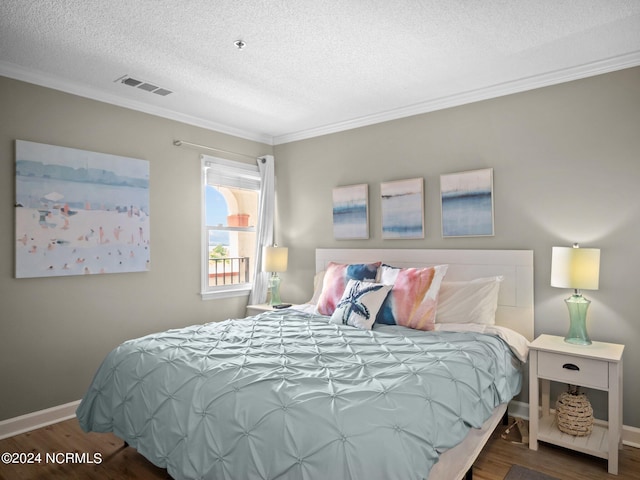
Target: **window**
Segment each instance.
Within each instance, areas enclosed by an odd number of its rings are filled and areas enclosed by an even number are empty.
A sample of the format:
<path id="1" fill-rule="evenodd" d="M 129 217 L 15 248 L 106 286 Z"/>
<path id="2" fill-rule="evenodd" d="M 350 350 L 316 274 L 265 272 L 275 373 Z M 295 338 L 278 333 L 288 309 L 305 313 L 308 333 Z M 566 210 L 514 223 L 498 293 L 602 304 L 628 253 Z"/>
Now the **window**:
<path id="1" fill-rule="evenodd" d="M 255 269 L 256 245 L 256 230 L 260 190 L 260 176 L 257 165 L 231 161 L 203 155 L 202 160 L 203 194 L 202 194 L 203 208 L 202 297 L 207 298 L 229 296 L 248 295 L 252 287 L 252 281 Z"/>

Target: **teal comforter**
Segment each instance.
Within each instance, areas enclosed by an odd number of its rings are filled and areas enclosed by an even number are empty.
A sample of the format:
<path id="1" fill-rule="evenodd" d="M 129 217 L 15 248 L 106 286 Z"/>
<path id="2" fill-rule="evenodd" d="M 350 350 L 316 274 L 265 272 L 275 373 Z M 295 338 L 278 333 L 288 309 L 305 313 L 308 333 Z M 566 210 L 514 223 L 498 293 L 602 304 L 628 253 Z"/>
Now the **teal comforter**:
<path id="1" fill-rule="evenodd" d="M 471 427 L 480 427 L 498 404 L 508 402 L 521 389 L 521 364 L 501 339 L 485 334 L 417 331 L 397 326 L 377 325 L 371 332 L 328 322 L 328 318 L 291 311 L 260 314 L 255 317 L 172 330 L 124 342 L 110 353 L 99 368 L 76 414 L 84 431 L 114 432 L 156 465 L 165 468 L 174 479 L 426 479 L 440 452 L 459 444 Z"/>

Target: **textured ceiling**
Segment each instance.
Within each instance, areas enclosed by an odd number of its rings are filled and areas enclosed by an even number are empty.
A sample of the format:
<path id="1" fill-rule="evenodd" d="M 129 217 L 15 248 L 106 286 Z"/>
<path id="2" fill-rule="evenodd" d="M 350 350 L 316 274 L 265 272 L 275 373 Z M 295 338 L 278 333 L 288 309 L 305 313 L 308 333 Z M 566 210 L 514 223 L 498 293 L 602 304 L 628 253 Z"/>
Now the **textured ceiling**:
<path id="1" fill-rule="evenodd" d="M 628 67 L 640 65 L 640 0 L 400 0 L 289 0 L 215 0 L 2 0 L 0 7 L 0 74 L 255 140 L 277 144 L 392 119 Z M 126 74 L 173 91 L 164 97 L 114 81 Z M 240 38 L 247 44 L 241 51 L 233 43 Z"/>

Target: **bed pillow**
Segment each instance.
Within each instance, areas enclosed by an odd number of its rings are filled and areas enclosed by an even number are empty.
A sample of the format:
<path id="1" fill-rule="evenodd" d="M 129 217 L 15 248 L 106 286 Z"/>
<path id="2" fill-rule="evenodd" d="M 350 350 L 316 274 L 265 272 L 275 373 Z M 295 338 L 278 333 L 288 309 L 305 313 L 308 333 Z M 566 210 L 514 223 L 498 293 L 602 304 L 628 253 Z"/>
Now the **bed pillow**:
<path id="1" fill-rule="evenodd" d="M 343 324 L 367 330 L 371 329 L 381 306 L 391 289 L 391 285 L 386 285 L 370 282 L 365 282 L 351 279 L 347 284 L 346 288 L 331 317 L 330 323 Z"/>
<path id="2" fill-rule="evenodd" d="M 503 279 L 502 275 L 475 279 L 470 281 L 460 282 L 442 282 L 436 317 L 436 323 L 474 323 L 491 325 L 495 324 L 495 315 L 497 307 L 500 285 Z"/>
<path id="3" fill-rule="evenodd" d="M 317 305 L 317 312 L 322 315 L 332 315 L 345 290 L 347 284 L 350 279 L 374 282 L 381 262 L 366 264 L 343 264 L 330 262 L 326 270 L 323 278 L 322 289 Z"/>
<path id="4" fill-rule="evenodd" d="M 448 269 L 448 265 L 444 265 L 422 268 L 397 268 L 382 264 L 379 282 L 383 284 L 392 285 L 392 289 L 382 306 L 376 319 L 377 323 L 396 324 L 420 330 L 433 330 L 435 321 L 439 290 L 443 279 Z"/>
<path id="5" fill-rule="evenodd" d="M 315 274 L 313 282 L 314 289 L 312 298 L 308 303 L 315 305 L 317 305 L 322 291 L 323 281 L 325 273 L 325 269 Z"/>

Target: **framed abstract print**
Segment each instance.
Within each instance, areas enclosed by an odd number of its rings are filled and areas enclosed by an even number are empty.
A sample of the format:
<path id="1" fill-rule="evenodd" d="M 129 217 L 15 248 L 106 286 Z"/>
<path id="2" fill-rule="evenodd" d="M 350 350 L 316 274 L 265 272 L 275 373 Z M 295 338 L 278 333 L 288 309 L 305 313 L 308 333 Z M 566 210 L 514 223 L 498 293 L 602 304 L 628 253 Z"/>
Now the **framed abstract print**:
<path id="1" fill-rule="evenodd" d="M 494 236 L 494 207 L 493 184 L 493 168 L 441 175 L 440 182 L 442 218 L 442 237 L 481 236 Z"/>
<path id="2" fill-rule="evenodd" d="M 409 239 L 424 238 L 424 208 L 423 178 L 410 179 L 380 183 L 381 197 L 382 239 Z"/>
<path id="3" fill-rule="evenodd" d="M 368 184 L 359 184 L 350 186 L 338 187 L 334 188 L 332 193 L 333 203 L 333 230 L 335 239 L 369 239 L 368 204 Z"/>

